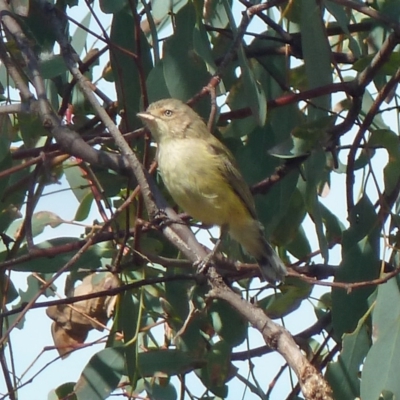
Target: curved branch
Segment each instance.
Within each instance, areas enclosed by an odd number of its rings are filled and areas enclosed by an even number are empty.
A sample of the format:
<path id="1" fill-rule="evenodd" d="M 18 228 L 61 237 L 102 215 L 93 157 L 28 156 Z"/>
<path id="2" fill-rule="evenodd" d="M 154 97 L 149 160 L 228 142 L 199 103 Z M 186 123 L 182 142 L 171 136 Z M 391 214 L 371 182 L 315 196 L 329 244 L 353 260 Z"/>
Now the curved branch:
<path id="1" fill-rule="evenodd" d="M 312 364 L 308 361 L 299 348 L 291 335 L 286 329 L 272 321 L 260 308 L 243 299 L 237 294 L 231 290 L 215 272 L 214 268 L 210 268 L 208 275 L 211 288 L 208 294 L 210 298 L 217 298 L 226 301 L 244 317 L 256 329 L 261 333 L 267 346 L 281 354 L 285 360 L 295 373 L 299 381 L 302 392 L 306 399 L 316 399 L 333 400 L 331 389 L 322 376 Z"/>

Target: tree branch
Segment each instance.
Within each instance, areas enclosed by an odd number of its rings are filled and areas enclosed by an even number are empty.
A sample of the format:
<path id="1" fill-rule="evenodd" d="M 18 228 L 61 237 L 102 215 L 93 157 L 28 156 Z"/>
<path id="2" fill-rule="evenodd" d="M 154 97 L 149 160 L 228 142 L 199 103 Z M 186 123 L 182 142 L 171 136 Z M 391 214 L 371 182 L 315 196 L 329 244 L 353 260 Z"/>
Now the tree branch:
<path id="1" fill-rule="evenodd" d="M 314 399 L 328 400 L 332 399 L 332 392 L 329 386 L 315 367 L 313 367 L 298 347 L 290 333 L 283 327 L 275 323 L 259 308 L 243 299 L 228 287 L 216 273 L 214 269 L 210 267 L 208 277 L 211 288 L 208 294 L 210 298 L 217 298 L 225 301 L 235 309 L 256 329 L 261 333 L 267 346 L 281 354 L 285 360 L 295 373 L 299 381 L 303 395 L 309 400 Z"/>

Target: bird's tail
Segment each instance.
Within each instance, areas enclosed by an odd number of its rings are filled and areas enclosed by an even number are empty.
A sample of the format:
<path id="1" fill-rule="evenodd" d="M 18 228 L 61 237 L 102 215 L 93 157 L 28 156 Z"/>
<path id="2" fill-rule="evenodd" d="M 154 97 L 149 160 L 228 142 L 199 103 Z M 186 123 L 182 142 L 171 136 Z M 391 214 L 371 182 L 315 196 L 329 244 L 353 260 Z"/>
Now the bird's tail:
<path id="1" fill-rule="evenodd" d="M 269 243 L 267 241 L 264 236 L 260 223 L 254 219 L 248 219 L 245 224 L 231 225 L 229 231 L 230 235 L 243 246 L 246 251 L 256 259 L 261 271 L 262 277 L 267 281 L 274 284 L 278 281 L 281 282 L 287 274 L 287 270 L 283 263 Z"/>
<path id="2" fill-rule="evenodd" d="M 256 258 L 258 264 L 260 268 L 263 278 L 274 285 L 277 281 L 282 282 L 284 279 L 287 274 L 287 270 L 282 261 L 268 242 L 267 242 L 263 236 L 263 246 L 264 252 L 262 256 Z"/>

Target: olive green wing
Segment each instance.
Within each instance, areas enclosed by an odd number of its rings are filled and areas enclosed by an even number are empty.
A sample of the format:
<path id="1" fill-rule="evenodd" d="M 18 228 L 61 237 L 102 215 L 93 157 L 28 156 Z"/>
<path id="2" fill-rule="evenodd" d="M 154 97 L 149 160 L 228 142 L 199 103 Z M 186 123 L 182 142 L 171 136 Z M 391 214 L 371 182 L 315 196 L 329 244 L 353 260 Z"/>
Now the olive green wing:
<path id="1" fill-rule="evenodd" d="M 223 175 L 227 181 L 233 188 L 235 192 L 243 202 L 251 215 L 255 219 L 257 219 L 256 214 L 253 196 L 250 191 L 249 187 L 242 176 L 240 172 L 235 159 L 230 151 L 217 139 L 213 137 L 214 140 L 210 141 L 209 145 L 212 152 L 218 156 L 223 162 L 220 169 Z"/>

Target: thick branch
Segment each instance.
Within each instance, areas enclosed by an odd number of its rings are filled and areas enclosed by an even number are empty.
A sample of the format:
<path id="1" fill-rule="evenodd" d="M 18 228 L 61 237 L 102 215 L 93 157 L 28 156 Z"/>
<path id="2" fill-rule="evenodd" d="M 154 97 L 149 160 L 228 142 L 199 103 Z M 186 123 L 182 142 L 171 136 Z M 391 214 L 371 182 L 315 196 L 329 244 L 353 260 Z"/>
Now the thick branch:
<path id="1" fill-rule="evenodd" d="M 235 309 L 261 333 L 267 346 L 281 354 L 297 376 L 303 393 L 306 399 L 320 399 L 326 400 L 333 399 L 330 387 L 317 370 L 306 358 L 298 347 L 290 333 L 283 327 L 275 323 L 258 307 L 246 301 L 228 287 L 212 268 L 208 274 L 211 287 L 209 294 L 210 298 L 217 298 L 226 301 Z"/>

